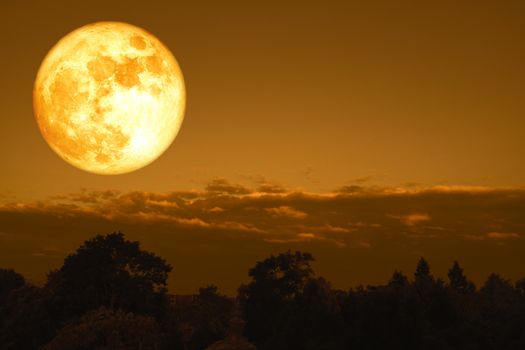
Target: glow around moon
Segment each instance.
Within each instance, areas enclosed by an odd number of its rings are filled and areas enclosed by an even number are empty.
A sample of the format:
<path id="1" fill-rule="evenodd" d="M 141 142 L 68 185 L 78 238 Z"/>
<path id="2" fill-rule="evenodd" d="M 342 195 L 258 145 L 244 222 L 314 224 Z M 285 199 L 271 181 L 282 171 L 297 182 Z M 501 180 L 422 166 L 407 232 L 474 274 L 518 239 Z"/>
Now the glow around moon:
<path id="1" fill-rule="evenodd" d="M 149 164 L 161 155 L 171 144 L 179 131 L 183 119 L 185 104 L 185 86 L 179 66 L 172 54 L 156 37 L 140 28 L 120 22 L 101 22 L 82 27 L 65 36 L 50 50 L 40 67 L 34 86 L 33 97 L 34 111 L 42 135 L 53 150 L 67 162 L 81 169 L 98 174 L 119 174 L 133 171 Z"/>

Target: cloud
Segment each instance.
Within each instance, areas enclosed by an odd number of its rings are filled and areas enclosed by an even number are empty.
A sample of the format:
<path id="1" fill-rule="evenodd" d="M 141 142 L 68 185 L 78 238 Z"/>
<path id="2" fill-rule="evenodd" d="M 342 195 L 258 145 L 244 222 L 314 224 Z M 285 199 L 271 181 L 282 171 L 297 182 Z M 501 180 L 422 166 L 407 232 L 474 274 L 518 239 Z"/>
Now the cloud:
<path id="1" fill-rule="evenodd" d="M 268 242 L 273 243 L 283 244 L 286 243 L 292 243 L 309 241 L 317 239 L 318 240 L 323 240 L 323 238 L 319 237 L 312 233 L 300 233 L 292 237 L 286 238 L 268 238 L 264 240 Z"/>
<path id="2" fill-rule="evenodd" d="M 337 192 L 343 194 L 357 194 L 364 193 L 366 189 L 365 187 L 357 185 L 347 185 L 349 186 L 344 186 L 338 189 Z"/>
<path id="3" fill-rule="evenodd" d="M 271 214 L 271 215 L 278 216 L 288 217 L 298 219 L 302 219 L 307 217 L 306 213 L 293 208 L 288 206 L 279 206 L 281 207 L 271 208 L 265 208 L 265 211 Z"/>
<path id="4" fill-rule="evenodd" d="M 386 216 L 388 217 L 398 219 L 403 223 L 408 226 L 411 227 L 415 226 L 423 222 L 430 221 L 431 219 L 430 215 L 429 215 L 425 213 L 410 213 L 412 214 L 400 215 L 392 215 L 390 214 Z"/>
<path id="5" fill-rule="evenodd" d="M 471 194 L 492 193 L 511 192 L 515 191 L 522 192 L 525 190 L 521 188 L 497 189 L 481 186 L 449 185 L 423 186 L 414 183 L 410 183 L 404 186 L 395 187 L 373 186 L 369 186 L 351 185 L 343 186 L 335 190 L 334 193 L 341 195 L 357 195 L 375 197 L 397 195 L 411 195 L 434 194 Z"/>
<path id="6" fill-rule="evenodd" d="M 251 193 L 252 191 L 245 187 L 239 184 L 231 184 L 228 180 L 224 179 L 215 179 L 209 183 L 206 187 L 206 191 L 210 193 L 218 194 L 235 195 L 243 195 Z"/>
<path id="7" fill-rule="evenodd" d="M 282 186 L 276 184 L 265 183 L 261 185 L 257 188 L 257 192 L 266 193 L 282 194 L 288 192 L 288 189 Z"/>
<path id="8" fill-rule="evenodd" d="M 214 207 L 208 210 L 208 212 L 215 213 L 223 212 L 226 211 L 222 208 L 215 206 L 217 207 Z"/>
<path id="9" fill-rule="evenodd" d="M 310 193 L 298 190 L 262 191 L 260 181 L 250 187 L 216 178 L 202 189 L 163 192 L 98 190 L 85 190 L 33 202 L 16 202 L 0 205 L 0 253 L 5 265 L 14 266 L 23 259 L 28 271 L 38 271 L 42 277 L 52 267 L 56 267 L 62 257 L 77 247 L 83 240 L 96 234 L 120 230 L 166 258 L 176 267 L 175 286 L 185 279 L 195 284 L 197 276 L 202 276 L 203 283 L 229 283 L 233 291 L 252 263 L 276 249 L 296 248 L 314 253 L 322 266 L 322 261 L 329 261 L 331 266 L 325 268 L 336 285 L 338 280 L 347 281 L 350 275 L 360 283 L 369 283 L 380 271 L 391 272 L 391 268 L 412 268 L 403 264 L 422 254 L 431 261 L 434 256 L 441 261 L 454 260 L 480 266 L 488 259 L 502 265 L 498 272 L 521 273 L 514 261 L 523 261 L 525 222 L 525 189 L 493 189 L 482 187 L 450 186 L 428 187 L 348 187 L 325 193 Z M 42 247 L 58 247 L 56 252 L 45 251 Z M 210 271 L 217 280 L 209 280 Z"/>
<path id="10" fill-rule="evenodd" d="M 270 180 L 265 177 L 261 175 L 244 175 L 243 177 L 256 185 L 257 187 L 255 191 L 259 193 L 267 193 L 282 194 L 290 191 L 287 187 Z"/>
<path id="11" fill-rule="evenodd" d="M 458 186 L 401 189 L 373 187 L 343 188 L 331 193 L 313 194 L 299 191 L 291 192 L 281 192 L 275 191 L 262 193 L 239 184 L 233 184 L 224 179 L 214 179 L 203 190 L 177 191 L 162 193 L 139 191 L 120 192 L 112 190 L 98 191 L 83 190 L 78 193 L 55 196 L 48 200 L 28 203 L 11 203 L 0 206 L 0 212 L 4 215 L 39 215 L 66 218 L 97 218 L 117 222 L 150 223 L 168 223 L 176 227 L 249 232 L 287 239 L 296 239 L 299 233 L 310 232 L 319 237 L 333 238 L 334 234 L 344 240 L 353 241 L 359 236 L 367 235 L 375 239 L 387 232 L 403 232 L 402 227 L 417 228 L 419 235 L 435 235 L 460 239 L 490 238 L 495 239 L 522 238 L 516 233 L 525 226 L 519 209 L 525 209 L 525 189 L 493 189 Z M 497 231 L 486 233 L 489 227 L 497 227 Z M 432 225 L 424 225 L 432 220 Z"/>
<path id="12" fill-rule="evenodd" d="M 325 232 L 336 233 L 349 233 L 353 231 L 353 229 L 352 228 L 348 228 L 337 226 L 332 225 L 330 224 L 326 224 L 326 225 L 319 227 L 316 228 L 317 230 Z"/>
<path id="13" fill-rule="evenodd" d="M 511 232 L 490 232 L 485 236 L 490 239 L 514 239 L 522 237 L 519 234 Z"/>
<path id="14" fill-rule="evenodd" d="M 357 221 L 359 222 L 349 224 L 353 227 L 358 228 L 378 228 L 382 227 L 382 225 L 378 223 L 366 223 L 361 221 Z"/>
<path id="15" fill-rule="evenodd" d="M 274 244 L 282 244 L 299 243 L 316 241 L 327 242 L 333 244 L 339 248 L 343 248 L 347 246 L 347 244 L 341 241 L 320 236 L 314 233 L 308 233 L 298 233 L 295 237 L 285 238 L 269 238 L 265 239 L 266 242 Z"/>

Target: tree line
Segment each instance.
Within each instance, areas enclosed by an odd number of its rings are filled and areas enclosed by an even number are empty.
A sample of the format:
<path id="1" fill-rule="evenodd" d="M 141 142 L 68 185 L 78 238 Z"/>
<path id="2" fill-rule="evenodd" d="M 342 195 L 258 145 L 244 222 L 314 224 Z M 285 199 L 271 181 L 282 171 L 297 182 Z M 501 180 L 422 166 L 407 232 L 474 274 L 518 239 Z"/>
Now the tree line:
<path id="1" fill-rule="evenodd" d="M 250 282 L 239 287 L 238 299 L 246 324 L 244 335 L 261 350 L 406 349 L 525 349 L 525 278 L 513 283 L 497 274 L 491 274 L 479 289 L 467 278 L 457 261 L 449 269 L 447 282 L 434 277 L 426 260 L 422 258 L 418 261 L 413 276 L 409 277 L 398 271 L 383 285 L 358 287 L 347 290 L 335 290 L 326 279 L 315 274 L 312 268 L 314 257 L 309 253 L 287 251 L 258 262 L 249 271 Z M 66 257 L 62 266 L 48 273 L 45 284 L 38 286 L 27 282 L 23 276 L 11 269 L 0 269 L 0 349 L 167 349 L 200 350 L 225 337 L 234 299 L 221 294 L 216 286 L 206 286 L 186 302 L 177 302 L 167 292 L 168 275 L 172 268 L 164 259 L 140 248 L 139 242 L 127 240 L 121 232 L 98 235 L 86 241 L 73 253 Z"/>

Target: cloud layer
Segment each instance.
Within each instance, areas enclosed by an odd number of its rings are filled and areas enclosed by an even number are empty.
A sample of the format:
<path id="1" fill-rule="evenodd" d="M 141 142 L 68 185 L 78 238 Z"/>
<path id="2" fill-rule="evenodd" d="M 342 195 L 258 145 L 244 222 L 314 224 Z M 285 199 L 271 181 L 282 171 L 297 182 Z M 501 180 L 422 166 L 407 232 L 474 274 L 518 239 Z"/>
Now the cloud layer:
<path id="1" fill-rule="evenodd" d="M 495 189 L 472 187 L 391 188 L 348 186 L 323 195 L 291 190 L 274 184 L 264 183 L 254 189 L 219 178 L 210 182 L 203 190 L 156 193 L 137 191 L 83 191 L 55 197 L 39 202 L 6 204 L 0 207 L 1 265 L 13 267 L 36 278 L 49 269 L 60 265 L 62 258 L 93 234 L 122 230 L 131 238 L 140 240 L 144 246 L 164 257 L 174 265 L 173 288 L 180 292 L 188 292 L 206 283 L 216 283 L 231 293 L 245 277 L 247 270 L 258 259 L 289 248 L 314 252 L 318 259 L 318 270 L 340 287 L 361 283 L 383 282 L 395 268 L 410 271 L 418 256 L 423 255 L 435 263 L 436 271 L 444 275 L 452 260 L 457 259 L 470 269 L 473 278 L 480 280 L 493 269 L 514 278 L 525 275 L 523 253 L 525 246 L 525 189 Z"/>

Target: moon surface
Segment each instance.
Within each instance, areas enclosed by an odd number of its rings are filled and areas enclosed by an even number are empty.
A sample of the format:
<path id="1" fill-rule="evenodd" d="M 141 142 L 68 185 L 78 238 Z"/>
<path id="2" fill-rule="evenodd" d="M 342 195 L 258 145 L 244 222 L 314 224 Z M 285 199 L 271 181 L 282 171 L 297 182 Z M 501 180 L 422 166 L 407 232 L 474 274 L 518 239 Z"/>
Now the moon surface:
<path id="1" fill-rule="evenodd" d="M 49 52 L 41 64 L 34 86 L 33 101 L 35 116 L 44 139 L 55 152 L 67 162 L 78 168 L 97 174 L 121 174 L 136 170 L 154 161 L 168 148 L 175 138 L 183 120 L 185 105 L 185 85 L 179 65 L 169 49 L 150 33 L 136 26 L 119 22 L 100 22 L 81 27 L 63 37 Z"/>

